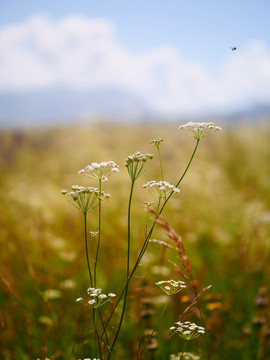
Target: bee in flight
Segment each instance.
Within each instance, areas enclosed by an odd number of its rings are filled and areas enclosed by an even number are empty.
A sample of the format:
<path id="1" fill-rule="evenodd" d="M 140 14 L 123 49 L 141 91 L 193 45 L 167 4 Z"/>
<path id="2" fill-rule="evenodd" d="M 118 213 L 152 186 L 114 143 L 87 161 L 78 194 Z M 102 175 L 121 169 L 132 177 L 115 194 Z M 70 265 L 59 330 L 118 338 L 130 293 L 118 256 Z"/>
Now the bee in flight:
<path id="1" fill-rule="evenodd" d="M 236 47 L 230 47 L 231 50 L 234 51 L 238 48 Z"/>

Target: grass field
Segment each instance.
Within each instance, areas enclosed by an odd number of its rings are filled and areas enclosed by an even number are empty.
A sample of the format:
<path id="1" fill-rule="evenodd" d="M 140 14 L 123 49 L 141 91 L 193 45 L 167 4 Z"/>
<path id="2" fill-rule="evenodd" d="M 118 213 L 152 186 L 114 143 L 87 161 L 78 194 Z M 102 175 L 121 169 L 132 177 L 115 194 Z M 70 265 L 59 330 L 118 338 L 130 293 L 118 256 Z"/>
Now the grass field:
<path id="1" fill-rule="evenodd" d="M 77 174 L 79 170 L 91 163 L 113 160 L 120 166 L 120 172 L 102 184 L 103 190 L 112 196 L 102 204 L 102 238 L 99 251 L 98 274 L 98 286 L 119 296 L 126 282 L 127 218 L 130 180 L 124 164 L 127 157 L 137 151 L 155 154 L 150 164 L 135 184 L 131 212 L 131 267 L 135 262 L 145 236 L 146 218 L 150 227 L 153 222 L 153 214 L 146 212 L 144 201 L 155 201 L 154 197 L 140 186 L 150 180 L 161 180 L 157 150 L 148 142 L 159 137 L 164 139 L 161 148 L 164 179 L 175 185 L 186 167 L 196 143 L 195 139 L 177 129 L 179 124 L 114 125 L 103 122 L 90 127 L 56 128 L 47 130 L 4 132 L 0 134 L 1 169 L 0 218 L 0 358 L 5 360 L 44 359 L 79 359 L 95 357 L 93 320 L 90 307 L 77 302 L 90 286 L 85 255 L 83 217 L 81 213 L 68 203 L 61 193 L 61 189 L 70 189 L 70 185 L 97 186 L 92 178 Z M 266 124 L 243 125 L 224 127 L 222 131 L 201 140 L 191 166 L 179 187 L 181 193 L 173 195 L 162 214 L 182 240 L 198 292 L 212 285 L 200 298 L 200 306 L 206 328 L 208 351 L 204 335 L 188 342 L 185 351 L 201 356 L 201 360 L 265 360 L 270 358 L 269 290 L 270 280 L 270 120 Z M 179 265 L 176 251 L 150 242 L 129 288 L 125 317 L 111 359 L 137 359 L 139 343 L 145 341 L 145 331 L 155 327 L 164 304 L 164 294 L 154 282 L 167 279 L 184 280 L 169 260 Z M 181 352 L 185 343 L 178 335 L 170 336 L 170 328 L 194 299 L 194 290 L 188 283 L 186 288 L 171 297 L 166 310 L 146 348 L 143 359 L 170 360 L 170 354 Z M 182 318 L 203 325 L 197 303 Z M 109 325 L 109 337 L 115 335 L 121 312 L 121 301 Z M 95 232 L 98 228 L 98 208 L 88 214 L 88 229 Z M 170 242 L 165 229 L 157 224 L 152 235 L 153 239 Z M 115 303 L 113 299 L 101 308 L 102 316 L 106 320 Z"/>

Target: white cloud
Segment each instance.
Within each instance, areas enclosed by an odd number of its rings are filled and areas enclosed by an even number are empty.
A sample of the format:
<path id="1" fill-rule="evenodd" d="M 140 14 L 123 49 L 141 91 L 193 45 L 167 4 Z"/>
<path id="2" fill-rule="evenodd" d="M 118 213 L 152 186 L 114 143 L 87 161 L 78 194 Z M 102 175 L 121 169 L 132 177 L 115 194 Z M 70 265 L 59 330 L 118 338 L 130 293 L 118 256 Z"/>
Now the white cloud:
<path id="1" fill-rule="evenodd" d="M 80 89 L 111 88 L 115 87 L 136 95 L 152 108 L 163 113 L 175 113 L 185 111 L 196 111 L 248 104 L 250 102 L 270 102 L 270 53 L 264 44 L 257 42 L 250 43 L 244 48 L 232 53 L 228 50 L 228 54 L 220 68 L 220 72 L 215 75 L 208 72 L 202 65 L 183 59 L 179 51 L 171 47 L 161 47 L 144 52 L 132 53 L 118 43 L 114 28 L 111 23 L 106 20 L 94 20 L 73 16 L 54 21 L 44 15 L 38 15 L 18 25 L 0 29 L 0 92 L 22 92 L 30 90 L 62 87 Z"/>

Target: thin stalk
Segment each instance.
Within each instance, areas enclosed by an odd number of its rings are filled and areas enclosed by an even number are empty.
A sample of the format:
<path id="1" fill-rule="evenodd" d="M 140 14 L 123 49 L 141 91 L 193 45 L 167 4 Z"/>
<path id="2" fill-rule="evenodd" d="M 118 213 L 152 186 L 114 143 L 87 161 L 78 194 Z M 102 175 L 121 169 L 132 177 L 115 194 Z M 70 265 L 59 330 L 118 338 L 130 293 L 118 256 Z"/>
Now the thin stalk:
<path id="1" fill-rule="evenodd" d="M 99 250 L 101 235 L 101 179 L 99 179 L 99 198 L 98 215 L 99 218 L 98 223 L 98 240 L 96 253 L 95 257 L 94 272 L 94 287 L 96 287 L 96 281 L 97 283 L 96 274 L 98 260 Z"/>
<path id="2" fill-rule="evenodd" d="M 156 222 L 154 222 L 145 240 L 136 262 L 134 266 L 135 271 L 145 252 L 148 245 L 148 243 L 154 229 Z M 175 187 L 177 188 L 180 184 L 188 170 L 195 155 L 197 148 L 198 148 L 199 140 L 197 140 L 196 144 L 188 164 L 185 170 L 179 180 L 176 184 Z M 161 208 L 158 213 L 158 217 L 162 212 L 167 203 L 174 192 L 173 191 L 169 194 L 168 198 L 166 198 Z"/>
<path id="3" fill-rule="evenodd" d="M 110 315 L 108 320 L 107 320 L 105 328 L 107 328 L 108 324 L 109 324 L 114 312 L 121 300 L 124 294 L 126 299 L 127 295 L 127 294 L 129 283 L 139 264 L 147 248 L 150 239 L 156 224 L 156 222 L 154 222 L 147 236 L 146 236 L 141 250 L 136 261 L 132 270 L 130 273 L 125 285 L 112 311 Z M 175 186 L 176 187 L 178 187 L 188 170 L 195 155 L 197 148 L 198 148 L 199 140 L 197 140 L 196 144 L 190 159 L 182 175 L 179 180 Z M 111 350 L 112 351 L 115 344 L 120 331 L 121 326 L 123 319 L 123 312 L 124 314 L 123 310 L 122 313 L 120 321 L 120 326 L 119 326 L 112 345 Z M 161 208 L 158 213 L 158 217 L 162 212 L 168 201 L 174 192 L 172 191 L 164 202 Z M 108 357 L 108 360 L 110 359 L 111 353 L 110 353 Z"/>
<path id="4" fill-rule="evenodd" d="M 102 325 L 103 331 L 101 340 L 103 339 L 104 333 L 105 335 L 105 336 L 108 348 L 110 347 L 109 342 L 108 336 L 104 323 L 101 313 L 100 308 L 98 308 L 98 310 L 100 321 Z"/>
<path id="5" fill-rule="evenodd" d="M 111 355 L 118 337 L 122 324 L 125 312 L 127 299 L 128 290 L 128 286 L 130 281 L 130 278 L 129 278 L 126 284 L 125 288 L 124 299 L 122 311 L 120 321 L 117 330 L 116 334 L 111 347 L 111 351 L 109 355 L 108 356 L 108 360 L 110 359 Z"/>
<path id="6" fill-rule="evenodd" d="M 154 332 L 156 329 L 166 309 L 169 302 L 169 296 L 167 296 L 167 300 L 160 315 L 158 320 L 154 328 L 148 338 L 142 350 L 141 355 L 142 356 L 146 348 L 154 333 Z"/>
<path id="7" fill-rule="evenodd" d="M 161 157 L 160 150 L 159 146 L 157 146 L 158 153 L 160 165 L 161 177 L 162 181 L 164 181 L 163 169 Z"/>
<path id="8" fill-rule="evenodd" d="M 125 292 L 123 306 L 119 324 L 117 330 L 114 340 L 112 344 L 111 350 L 113 350 L 113 348 L 117 340 L 122 324 L 125 312 L 127 299 L 128 289 L 128 285 L 130 280 L 129 275 L 130 252 L 130 243 L 131 233 L 130 229 L 131 219 L 131 209 L 132 197 L 134 188 L 135 180 L 133 179 L 131 183 L 130 195 L 129 199 L 128 210 L 128 242 L 127 261 L 127 273 L 126 282 L 127 286 L 125 288 Z M 110 359 L 111 353 L 110 353 L 108 357 L 108 360 Z"/>
<path id="9" fill-rule="evenodd" d="M 93 319 L 95 331 L 95 355 L 97 358 L 97 352 L 96 347 L 97 349 L 97 344 L 98 342 L 98 346 L 100 358 L 101 360 L 102 358 L 100 343 L 99 335 L 98 333 L 96 323 L 96 314 L 95 310 L 97 310 L 93 308 Z"/>
<path id="10" fill-rule="evenodd" d="M 161 201 L 161 197 L 160 196 L 158 201 L 156 213 L 158 213 L 160 208 Z"/>
<path id="11" fill-rule="evenodd" d="M 134 186 L 135 181 L 133 180 L 132 179 L 131 185 L 129 201 L 128 208 L 128 242 L 127 259 L 127 280 L 129 277 L 129 271 L 130 255 L 130 251 L 131 233 L 130 229 L 131 217 L 131 205 L 133 192 Z"/>
<path id="12" fill-rule="evenodd" d="M 92 276 L 91 271 L 89 259 L 88 248 L 87 231 L 87 213 L 84 213 L 84 226 L 85 242 L 85 248 L 87 263 L 89 275 L 90 282 L 91 288 L 93 285 L 92 280 Z"/>
<path id="13" fill-rule="evenodd" d="M 181 360 L 183 359 L 184 352 L 187 344 L 187 341 L 185 341 L 182 352 L 180 359 Z"/>
<path id="14" fill-rule="evenodd" d="M 208 360 L 211 360 L 211 355 L 208 341 L 207 336 L 205 331 L 204 334 L 204 339 L 206 347 Z M 199 312 L 203 327 L 206 328 L 204 318 L 202 312 L 200 301 L 198 298 L 197 303 Z M 191 272 L 189 273 L 193 290 L 196 299 L 198 297 L 198 293 L 196 285 L 194 285 L 194 280 Z"/>

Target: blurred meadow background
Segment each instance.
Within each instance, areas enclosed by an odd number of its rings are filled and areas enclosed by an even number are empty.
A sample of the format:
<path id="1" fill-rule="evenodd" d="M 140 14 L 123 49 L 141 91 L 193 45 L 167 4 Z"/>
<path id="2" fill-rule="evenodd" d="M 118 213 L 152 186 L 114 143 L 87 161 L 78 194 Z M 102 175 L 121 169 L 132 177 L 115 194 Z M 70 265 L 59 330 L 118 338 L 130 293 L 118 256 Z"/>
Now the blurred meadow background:
<path id="1" fill-rule="evenodd" d="M 200 300 L 212 360 L 265 360 L 270 358 L 269 290 L 270 274 L 270 36 L 268 17 L 270 6 L 268 2 L 232 1 L 221 4 L 208 0 L 202 5 L 193 0 L 187 4 L 181 1 L 138 1 L 134 4 L 127 4 L 123 1 L 78 1 L 40 2 L 0 1 L 0 164 L 1 168 L 0 187 L 0 359 L 7 360 L 41 359 L 45 360 L 93 358 L 91 344 L 94 335 L 89 308 L 75 302 L 77 298 L 84 295 L 89 285 L 85 252 L 82 214 L 69 204 L 61 193 L 61 189 L 70 189 L 71 185 L 98 186 L 93 180 L 77 173 L 89 163 L 113 160 L 120 166 L 120 171 L 103 184 L 104 191 L 112 195 L 102 206 L 102 238 L 98 270 L 99 286 L 118 295 L 125 285 L 127 240 L 127 214 L 130 180 L 124 164 L 127 157 L 137 151 L 154 154 L 153 160 L 136 184 L 133 197 L 131 233 L 131 263 L 135 262 L 144 238 L 146 219 L 153 220 L 145 208 L 144 201 L 154 201 L 153 196 L 140 186 L 150 180 L 160 180 L 159 162 L 156 150 L 148 141 L 162 137 L 161 153 L 165 180 L 175 185 L 188 164 L 196 140 L 177 128 L 188 121 L 213 121 L 224 129 L 200 141 L 196 155 L 180 187 L 180 193 L 173 196 L 162 214 L 183 241 L 198 291 L 212 285 Z M 177 263 L 176 253 L 155 243 L 150 243 L 129 289 L 127 311 L 112 359 L 135 359 L 141 336 L 157 322 L 163 303 L 162 294 L 155 282 L 168 279 L 183 280 L 170 261 Z M 169 360 L 171 355 L 182 351 L 184 344 L 180 337 L 169 338 L 169 328 L 195 299 L 192 289 L 188 287 L 172 297 L 165 315 L 159 323 L 144 359 Z M 186 350 L 201 356 L 201 360 L 210 359 L 202 336 L 188 344 Z M 184 318 L 201 325 L 198 307 L 194 305 Z M 96 209 L 89 214 L 89 230 L 98 231 L 98 213 Z M 151 238 L 168 242 L 168 236 L 162 227 L 157 225 Z M 102 310 L 106 319 L 112 306 L 109 302 Z"/>

